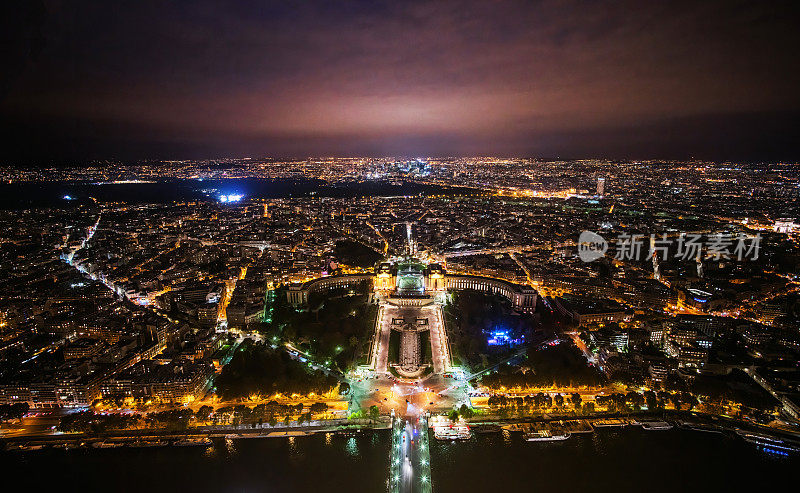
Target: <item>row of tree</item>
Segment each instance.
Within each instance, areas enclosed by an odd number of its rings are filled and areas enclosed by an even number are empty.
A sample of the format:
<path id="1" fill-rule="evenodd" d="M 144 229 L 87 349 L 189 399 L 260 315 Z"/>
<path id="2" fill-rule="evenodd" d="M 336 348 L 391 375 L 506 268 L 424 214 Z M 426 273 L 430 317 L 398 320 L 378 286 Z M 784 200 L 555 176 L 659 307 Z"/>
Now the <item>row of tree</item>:
<path id="1" fill-rule="evenodd" d="M 92 433 L 100 433 L 110 430 L 125 429 L 141 427 L 143 421 L 142 416 L 135 414 L 114 413 L 110 414 L 96 413 L 92 411 L 85 411 L 66 415 L 62 417 L 58 426 L 58 430 L 65 433 L 75 432 Z"/>
<path id="2" fill-rule="evenodd" d="M 314 415 L 322 414 L 328 410 L 328 404 L 317 401 L 306 408 L 301 402 L 295 405 L 281 404 L 274 401 L 251 407 L 243 405 L 222 407 L 215 411 L 211 406 L 203 405 L 195 413 L 189 408 L 174 409 L 143 414 L 137 413 L 101 413 L 90 411 L 69 414 L 61 418 L 58 429 L 63 432 L 83 432 L 100 433 L 111 430 L 143 428 L 164 429 L 185 429 L 193 423 L 233 424 L 237 425 L 245 423 L 262 426 L 265 422 L 275 427 L 279 422 L 278 417 L 282 416 L 283 422 L 287 424 L 292 421 L 292 416 L 298 416 L 297 421 L 301 423 L 311 421 Z"/>
<path id="3" fill-rule="evenodd" d="M 548 409 L 554 407 L 563 408 L 567 402 L 577 409 L 581 406 L 582 398 L 577 392 L 570 395 L 555 394 L 554 396 L 540 392 L 539 393 L 522 397 L 509 397 L 502 395 L 493 395 L 488 400 L 488 404 L 492 407 L 508 407 L 538 409 Z"/>
<path id="4" fill-rule="evenodd" d="M 617 393 L 596 396 L 594 402 L 584 402 L 579 393 L 550 395 L 542 392 L 522 397 L 511 397 L 500 395 L 494 395 L 489 398 L 488 403 L 490 407 L 506 411 L 506 413 L 514 411 L 523 413 L 538 410 L 545 410 L 553 408 L 562 409 L 566 407 L 571 407 L 576 411 L 591 413 L 595 411 L 595 405 L 603 406 L 612 411 L 621 412 L 639 411 L 645 406 L 650 410 L 664 409 L 669 403 L 677 410 L 691 410 L 699 403 L 695 396 L 687 392 L 676 392 L 672 393 L 664 391 L 660 392 L 648 391 L 642 393 L 631 391 L 627 393 Z"/>
<path id="5" fill-rule="evenodd" d="M 257 423 L 262 424 L 266 422 L 271 423 L 279 416 L 290 417 L 294 415 L 307 416 L 309 421 L 312 415 L 318 415 L 326 412 L 329 406 L 323 402 L 315 402 L 306 408 L 303 403 L 291 404 L 282 404 L 273 400 L 267 403 L 261 403 L 251 408 L 245 405 L 227 406 L 218 409 L 214 412 L 210 406 L 202 406 L 197 412 L 197 418 L 203 421 L 241 423 Z"/>
<path id="6" fill-rule="evenodd" d="M 661 391 L 657 392 L 649 390 L 643 393 L 631 391 L 625 394 L 621 393 L 615 393 L 608 395 L 600 395 L 596 396 L 595 400 L 598 404 L 619 412 L 626 412 L 630 410 L 637 411 L 646 406 L 648 410 L 659 410 L 664 409 L 670 402 L 676 410 L 690 410 L 697 406 L 698 402 L 697 398 L 692 394 L 688 392 L 673 392 Z"/>

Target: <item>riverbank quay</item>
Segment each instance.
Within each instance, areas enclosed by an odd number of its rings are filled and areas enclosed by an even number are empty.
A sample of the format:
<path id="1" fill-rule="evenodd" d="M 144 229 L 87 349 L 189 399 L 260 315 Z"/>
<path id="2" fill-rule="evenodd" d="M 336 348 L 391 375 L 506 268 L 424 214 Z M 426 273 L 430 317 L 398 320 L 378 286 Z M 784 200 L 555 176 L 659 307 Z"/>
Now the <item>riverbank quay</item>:
<path id="1" fill-rule="evenodd" d="M 119 443 L 125 446 L 147 446 L 146 441 L 169 445 L 176 441 L 205 438 L 214 439 L 284 438 L 304 436 L 320 433 L 346 434 L 352 436 L 391 428 L 391 419 L 387 416 L 383 416 L 377 420 L 351 419 L 315 420 L 309 423 L 274 426 L 230 425 L 200 426 L 180 430 L 172 429 L 155 429 L 111 430 L 100 433 L 62 433 L 58 432 L 25 434 L 0 437 L 0 448 L 10 450 L 27 448 L 35 450 L 41 447 L 56 447 L 63 448 L 87 446 L 100 442 Z M 725 417 L 715 416 L 689 411 L 664 410 L 656 412 L 620 413 L 599 413 L 589 417 L 562 415 L 544 415 L 532 417 L 500 418 L 489 416 L 479 416 L 466 421 L 472 431 L 479 434 L 530 430 L 532 426 L 574 435 L 589 434 L 599 429 L 629 427 L 635 426 L 653 430 L 668 429 L 662 426 L 648 427 L 646 423 L 666 423 L 672 427 L 703 432 L 713 432 L 733 436 L 751 433 L 777 438 L 800 446 L 800 431 L 791 431 Z"/>
<path id="2" fill-rule="evenodd" d="M 732 418 L 687 411 L 663 410 L 665 411 L 630 413 L 600 413 L 590 416 L 560 415 L 545 415 L 532 417 L 498 418 L 487 416 L 479 416 L 466 421 L 472 430 L 477 433 L 500 432 L 506 427 L 524 424 L 561 423 L 559 427 L 565 427 L 572 433 L 588 432 L 584 423 L 591 425 L 592 429 L 632 426 L 641 426 L 646 422 L 665 422 L 675 427 L 693 430 L 714 430 L 722 433 L 731 434 L 742 432 L 762 434 L 800 443 L 800 428 L 793 430 L 768 426 Z"/>
<path id="3" fill-rule="evenodd" d="M 119 444 L 123 446 L 135 446 L 147 442 L 161 442 L 165 445 L 189 439 L 244 439 L 257 438 L 294 437 L 325 433 L 356 435 L 390 428 L 391 423 L 387 416 L 374 421 L 339 419 L 335 420 L 313 421 L 309 424 L 289 426 L 274 426 L 265 425 L 256 428 L 244 425 L 206 426 L 189 428 L 181 430 L 167 429 L 112 430 L 101 433 L 63 433 L 20 435 L 0 439 L 0 449 L 11 450 L 37 450 L 41 447 L 75 448 L 91 446 L 96 443 L 104 443 Z"/>

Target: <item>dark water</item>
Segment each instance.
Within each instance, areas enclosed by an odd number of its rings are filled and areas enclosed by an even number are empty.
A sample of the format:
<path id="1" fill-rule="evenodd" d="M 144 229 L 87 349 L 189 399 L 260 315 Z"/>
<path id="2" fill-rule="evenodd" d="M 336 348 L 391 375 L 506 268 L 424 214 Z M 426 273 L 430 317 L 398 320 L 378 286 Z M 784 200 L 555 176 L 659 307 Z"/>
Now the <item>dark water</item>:
<path id="1" fill-rule="evenodd" d="M 566 441 L 529 443 L 515 435 L 505 436 L 499 434 L 477 435 L 469 441 L 456 443 L 431 441 L 432 484 L 436 492 L 508 491 L 649 492 L 740 491 L 757 488 L 763 492 L 780 486 L 791 489 L 800 460 L 769 457 L 741 440 L 714 434 L 677 430 L 650 432 L 634 429 L 601 431 L 589 436 L 574 436 Z M 0 454 L 0 471 L 5 481 L 18 476 L 38 490 L 83 491 L 96 490 L 166 492 L 186 491 L 349 492 L 383 492 L 388 468 L 389 433 L 385 431 L 354 438 L 319 435 L 288 440 L 283 438 L 238 440 L 231 442 L 217 441 L 213 448 L 116 449 L 67 451 L 9 452 Z"/>
<path id="2" fill-rule="evenodd" d="M 241 194 L 246 198 L 283 198 L 316 195 L 325 197 L 384 196 L 431 194 L 454 192 L 470 192 L 468 190 L 404 182 L 397 184 L 388 181 L 348 182 L 333 184 L 314 179 L 265 179 L 247 178 L 220 180 L 159 180 L 153 183 L 111 183 L 97 184 L 85 182 L 41 182 L 0 184 L 0 209 L 18 209 L 38 207 L 64 207 L 88 202 L 90 197 L 103 201 L 118 201 L 132 203 L 167 203 L 175 201 L 200 200 L 216 200 L 220 195 Z M 69 196 L 74 200 L 66 200 L 64 196 Z"/>
<path id="3" fill-rule="evenodd" d="M 768 456 L 741 440 L 708 433 L 683 430 L 649 431 L 634 428 L 622 430 L 601 430 L 589 435 L 576 435 L 562 442 L 524 442 L 519 434 L 504 435 L 496 434 L 480 435 L 466 443 L 439 443 L 431 447 L 431 458 L 433 483 L 437 492 L 478 491 L 507 491 L 648 492 L 742 491 L 756 487 L 763 492 L 784 485 L 800 464 L 800 460 Z"/>
<path id="4" fill-rule="evenodd" d="M 386 477 L 388 471 L 389 431 L 352 438 L 320 435 L 307 437 L 225 440 L 216 441 L 213 447 L 185 447 L 64 450 L 19 451 L 0 453 L 0 470 L 4 483 L 12 477 L 25 478 L 25 483 L 36 486 L 35 491 L 111 491 L 147 493 L 160 492 L 349 492 L 353 493 L 385 491 Z"/>

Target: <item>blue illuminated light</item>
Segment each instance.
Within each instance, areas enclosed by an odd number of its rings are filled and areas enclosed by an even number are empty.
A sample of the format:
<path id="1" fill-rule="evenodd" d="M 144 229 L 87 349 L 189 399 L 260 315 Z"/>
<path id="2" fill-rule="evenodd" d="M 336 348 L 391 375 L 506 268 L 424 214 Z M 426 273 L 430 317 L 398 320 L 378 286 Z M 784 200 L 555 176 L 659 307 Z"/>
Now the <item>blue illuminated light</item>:
<path id="1" fill-rule="evenodd" d="M 518 345 L 524 342 L 524 335 L 519 338 L 512 338 L 512 336 L 508 330 L 494 330 L 489 333 L 489 337 L 487 340 L 487 344 L 490 346 L 513 346 Z"/>
<path id="2" fill-rule="evenodd" d="M 785 451 L 779 450 L 774 448 L 766 447 L 760 447 L 762 448 L 760 449 L 769 454 L 784 456 L 788 457 L 789 455 L 790 454 Z"/>
<path id="3" fill-rule="evenodd" d="M 244 196 L 243 194 L 228 194 L 226 195 L 220 195 L 219 198 L 219 202 L 224 203 L 233 203 L 241 201 Z"/>

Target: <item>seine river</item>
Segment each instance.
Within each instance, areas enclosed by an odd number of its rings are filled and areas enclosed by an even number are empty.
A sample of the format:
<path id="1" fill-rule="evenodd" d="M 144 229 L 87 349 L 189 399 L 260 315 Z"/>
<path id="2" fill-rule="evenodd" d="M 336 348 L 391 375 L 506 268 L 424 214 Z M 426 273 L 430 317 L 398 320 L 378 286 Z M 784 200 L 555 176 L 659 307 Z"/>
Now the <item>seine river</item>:
<path id="1" fill-rule="evenodd" d="M 800 464 L 800 458 L 776 458 L 760 452 L 738 438 L 686 430 L 652 431 L 628 429 L 604 430 L 558 442 L 524 442 L 518 435 L 478 434 L 468 441 L 455 443 L 431 441 L 432 480 L 434 492 L 563 491 L 594 492 L 648 492 L 775 491 L 789 487 Z M 387 430 L 352 438 L 332 435 L 315 435 L 310 437 L 219 440 L 210 448 L 172 447 L 154 449 L 50 450 L 0 453 L 0 469 L 5 482 L 17 477 L 36 490 L 73 491 L 100 490 L 142 492 L 217 491 L 244 492 L 385 492 L 390 437 Z"/>
<path id="2" fill-rule="evenodd" d="M 373 181 L 365 182 L 347 182 L 331 184 L 321 180 L 303 178 L 291 179 L 267 179 L 246 178 L 218 180 L 187 180 L 171 179 L 140 183 L 39 182 L 0 183 L 0 209 L 18 209 L 38 207 L 63 207 L 88 201 L 90 196 L 101 201 L 118 201 L 132 203 L 167 203 L 175 201 L 200 200 L 218 200 L 221 195 L 241 195 L 245 198 L 277 198 L 317 196 L 324 197 L 393 196 L 442 193 L 449 192 L 473 192 L 469 189 L 452 188 L 406 182 Z"/>

